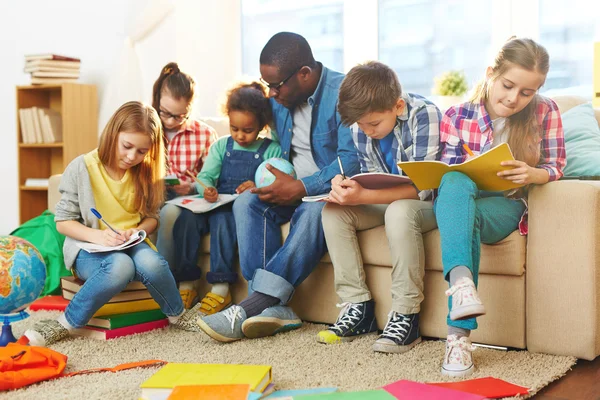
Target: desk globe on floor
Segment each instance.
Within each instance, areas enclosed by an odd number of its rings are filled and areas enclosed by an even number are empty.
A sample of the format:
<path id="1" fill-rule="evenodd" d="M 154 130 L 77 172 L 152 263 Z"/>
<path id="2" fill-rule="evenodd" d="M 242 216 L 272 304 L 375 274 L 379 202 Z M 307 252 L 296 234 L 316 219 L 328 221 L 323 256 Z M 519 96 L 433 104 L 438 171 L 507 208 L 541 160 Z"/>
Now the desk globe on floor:
<path id="1" fill-rule="evenodd" d="M 13 335 L 10 323 L 27 318 L 28 314 L 23 310 L 39 296 L 44 287 L 46 276 L 46 267 L 43 258 L 37 249 L 29 241 L 13 236 L 0 236 L 0 320 L 3 324 L 0 340 L 0 346 L 4 346 L 8 343 L 16 340 Z"/>
<path id="2" fill-rule="evenodd" d="M 257 188 L 260 188 L 271 185 L 275 180 L 275 175 L 265 168 L 267 163 L 296 179 L 296 173 L 292 164 L 288 161 L 282 158 L 271 158 L 262 162 L 257 169 L 255 173 L 255 183 Z"/>

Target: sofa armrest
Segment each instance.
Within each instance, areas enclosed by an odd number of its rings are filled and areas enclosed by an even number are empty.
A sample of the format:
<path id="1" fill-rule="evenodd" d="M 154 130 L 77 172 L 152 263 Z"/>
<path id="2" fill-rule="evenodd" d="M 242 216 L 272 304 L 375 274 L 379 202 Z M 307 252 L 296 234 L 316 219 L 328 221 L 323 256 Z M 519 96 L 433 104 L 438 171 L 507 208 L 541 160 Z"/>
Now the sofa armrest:
<path id="1" fill-rule="evenodd" d="M 570 355 L 589 360 L 600 354 L 600 181 L 558 181 L 535 187 L 531 190 L 529 198 L 529 233 L 527 250 L 526 283 L 527 346 L 530 351 L 562 355 Z"/>
<path id="2" fill-rule="evenodd" d="M 60 184 L 61 174 L 57 175 L 53 175 L 49 178 L 48 191 L 48 210 L 54 214 L 55 212 L 56 205 L 60 199 L 59 184 Z"/>

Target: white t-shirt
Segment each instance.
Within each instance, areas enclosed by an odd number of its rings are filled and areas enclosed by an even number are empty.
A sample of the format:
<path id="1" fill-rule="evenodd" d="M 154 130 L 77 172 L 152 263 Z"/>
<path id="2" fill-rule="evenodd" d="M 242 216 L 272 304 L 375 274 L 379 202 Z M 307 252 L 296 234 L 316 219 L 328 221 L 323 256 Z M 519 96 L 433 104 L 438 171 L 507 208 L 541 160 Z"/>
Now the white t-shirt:
<path id="1" fill-rule="evenodd" d="M 508 130 L 506 127 L 506 117 L 500 117 L 492 120 L 493 138 L 492 148 L 497 146 L 508 141 Z"/>
<path id="2" fill-rule="evenodd" d="M 298 179 L 310 176 L 320 170 L 316 164 L 312 155 L 311 148 L 310 132 L 312 119 L 312 108 L 307 102 L 295 108 L 293 115 L 292 138 L 291 142 L 290 159 L 296 172 Z"/>

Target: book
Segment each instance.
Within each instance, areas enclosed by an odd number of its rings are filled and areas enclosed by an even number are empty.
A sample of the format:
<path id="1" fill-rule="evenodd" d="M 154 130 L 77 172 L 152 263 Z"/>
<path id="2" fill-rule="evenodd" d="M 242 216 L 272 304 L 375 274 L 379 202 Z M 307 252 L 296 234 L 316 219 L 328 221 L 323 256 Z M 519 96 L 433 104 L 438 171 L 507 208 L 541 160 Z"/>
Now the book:
<path id="1" fill-rule="evenodd" d="M 165 179 L 165 185 L 180 185 L 181 183 L 177 176 L 174 174 L 169 175 L 165 176 L 164 181 Z"/>
<path id="2" fill-rule="evenodd" d="M 237 194 L 219 194 L 218 199 L 215 203 L 211 203 L 207 201 L 201 196 L 198 195 L 182 196 L 165 202 L 168 204 L 173 204 L 183 208 L 185 208 L 195 213 L 203 213 L 208 212 L 216 208 L 234 201 L 239 195 Z"/>
<path id="3" fill-rule="evenodd" d="M 60 285 L 63 290 L 67 290 L 74 293 L 78 292 L 83 285 L 84 281 L 74 276 L 65 276 L 61 278 Z M 146 290 L 146 286 L 142 282 L 138 281 L 131 281 L 125 288 L 122 292 L 133 291 Z"/>
<path id="4" fill-rule="evenodd" d="M 349 178 L 349 179 L 353 180 L 360 184 L 363 188 L 373 190 L 386 189 L 409 183 L 411 183 L 411 179 L 406 176 L 395 174 L 376 172 L 359 173 Z M 306 196 L 302 198 L 302 202 L 315 202 L 328 201 L 329 193 L 311 196 Z"/>
<path id="5" fill-rule="evenodd" d="M 124 302 L 112 303 L 107 303 L 100 308 L 93 316 L 94 317 L 106 316 L 110 315 L 130 313 L 149 310 L 155 310 L 160 309 L 159 304 L 153 299 L 146 299 L 142 300 L 136 300 Z"/>
<path id="6" fill-rule="evenodd" d="M 53 310 L 64 311 L 69 303 L 69 301 L 64 299 L 62 296 L 55 295 L 52 295 L 39 298 L 29 305 L 30 311 Z"/>
<path id="7" fill-rule="evenodd" d="M 337 392 L 339 388 L 333 387 L 326 387 L 322 388 L 301 389 L 295 390 L 282 390 L 276 391 L 262 399 L 267 400 L 282 400 L 288 398 L 295 398 L 296 396 L 307 395 L 324 394 Z"/>
<path id="8" fill-rule="evenodd" d="M 443 175 L 452 171 L 462 172 L 474 181 L 480 190 L 497 191 L 503 191 L 521 187 L 524 184 L 518 184 L 497 176 L 498 172 L 511 169 L 513 167 L 506 167 L 499 165 L 503 161 L 515 160 L 507 143 L 504 143 L 484 153 L 468 160 L 461 164 L 449 165 L 439 161 L 423 161 L 401 162 L 397 164 L 399 168 L 410 177 L 419 190 L 435 189 L 439 187 Z"/>
<path id="9" fill-rule="evenodd" d="M 150 292 L 146 289 L 142 289 L 144 290 L 127 291 L 119 293 L 112 297 L 107 303 L 113 303 L 126 302 L 136 300 L 152 299 Z M 63 288 L 62 293 L 63 298 L 71 301 L 77 292 L 72 292 Z"/>
<path id="10" fill-rule="evenodd" d="M 37 178 L 27 178 L 25 182 L 25 186 L 30 187 L 48 187 L 49 185 L 49 179 Z"/>
<path id="11" fill-rule="evenodd" d="M 158 320 L 114 329 L 107 329 L 87 326 L 82 328 L 77 328 L 70 331 L 71 334 L 75 336 L 81 336 L 99 340 L 107 340 L 130 335 L 138 333 L 142 333 L 166 327 L 169 325 L 168 318 Z"/>
<path id="12" fill-rule="evenodd" d="M 486 377 L 484 378 L 472 379 L 456 382 L 426 383 L 430 385 L 466 392 L 483 396 L 490 399 L 508 397 L 512 397 L 520 395 L 525 395 L 529 393 L 529 389 L 525 387 L 513 384 L 497 378 L 491 377 Z"/>
<path id="13" fill-rule="evenodd" d="M 46 54 L 41 54 L 25 55 L 25 61 L 27 62 L 37 60 L 57 60 L 64 61 L 78 62 L 82 61 L 78 58 L 71 57 L 60 55 L 49 53 L 44 53 Z"/>
<path id="14" fill-rule="evenodd" d="M 43 84 L 56 85 L 64 83 L 73 83 L 78 81 L 78 78 L 47 78 L 31 77 L 31 84 Z"/>
<path id="15" fill-rule="evenodd" d="M 93 317 L 88 321 L 87 325 L 93 327 L 108 329 L 115 329 L 138 324 L 154 321 L 166 318 L 160 309 L 155 309 L 129 313 L 109 315 L 97 317 Z"/>
<path id="16" fill-rule="evenodd" d="M 194 399 L 211 400 L 247 400 L 249 392 L 249 384 L 234 384 L 232 385 L 202 385 L 176 386 L 167 398 L 167 400 L 190 400 Z"/>
<path id="17" fill-rule="evenodd" d="M 73 72 L 67 71 L 49 71 L 51 72 L 45 71 L 35 71 L 31 73 L 32 78 L 33 77 L 40 78 L 79 78 L 80 74 L 79 75 L 79 71 L 75 70 Z"/>
<path id="18" fill-rule="evenodd" d="M 328 194 L 323 194 L 311 196 L 306 196 L 302 198 L 302 201 L 305 202 L 319 202 L 328 201 L 329 194 L 327 193 Z"/>
<path id="19" fill-rule="evenodd" d="M 452 400 L 481 400 L 485 398 L 484 396 L 449 389 L 441 387 L 432 386 L 427 384 L 405 380 L 400 380 L 384 386 L 383 388 L 397 399 L 404 400 L 418 399 L 423 400 L 435 400 L 439 399 Z"/>
<path id="20" fill-rule="evenodd" d="M 310 400 L 314 399 L 323 400 L 395 400 L 395 397 L 383 389 L 378 389 L 376 390 L 371 390 L 352 392 L 337 392 L 313 395 L 312 394 L 306 395 L 294 396 L 293 400 Z M 410 399 L 419 399 L 419 397 L 413 397 Z"/>
<path id="21" fill-rule="evenodd" d="M 163 396 L 168 396 L 173 388 L 177 386 L 196 385 L 219 385 L 248 384 L 251 391 L 263 392 L 271 381 L 272 377 L 271 366 L 263 365 L 219 364 L 173 363 L 168 363 L 140 385 L 142 398 L 151 398 Z"/>
<path id="22" fill-rule="evenodd" d="M 89 253 L 107 252 L 114 251 L 123 250 L 134 246 L 142 242 L 146 239 L 146 233 L 143 229 L 135 233 L 124 243 L 120 245 L 116 246 L 104 246 L 92 243 L 82 242 L 78 242 L 77 246 Z"/>
<path id="23" fill-rule="evenodd" d="M 46 60 L 38 59 L 36 60 L 26 61 L 24 72 L 31 72 L 37 70 L 57 69 L 61 70 L 76 71 L 80 70 L 81 63 L 77 61 L 53 60 Z"/>

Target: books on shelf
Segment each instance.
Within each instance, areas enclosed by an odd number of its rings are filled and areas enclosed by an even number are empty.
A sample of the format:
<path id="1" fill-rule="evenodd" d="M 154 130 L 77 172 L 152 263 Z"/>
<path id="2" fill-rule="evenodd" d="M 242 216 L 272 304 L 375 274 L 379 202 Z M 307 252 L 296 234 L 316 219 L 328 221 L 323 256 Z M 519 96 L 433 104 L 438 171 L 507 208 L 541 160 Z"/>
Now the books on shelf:
<path id="1" fill-rule="evenodd" d="M 42 54 L 25 55 L 25 59 L 27 63 L 28 61 L 43 60 L 56 60 L 74 62 L 80 62 L 81 60 L 77 58 L 66 56 L 50 53 L 44 53 Z"/>
<path id="2" fill-rule="evenodd" d="M 31 83 L 35 85 L 35 84 L 39 84 L 58 85 L 64 83 L 74 83 L 78 81 L 78 78 L 46 78 L 32 77 L 31 79 Z"/>
<path id="3" fill-rule="evenodd" d="M 81 59 L 53 54 L 38 54 L 36 55 L 29 55 L 25 56 L 25 63 L 24 72 L 31 73 L 31 84 L 57 84 L 76 81 L 80 76 Z"/>
<path id="4" fill-rule="evenodd" d="M 29 107 L 31 108 L 23 108 L 19 109 L 19 118 L 21 134 L 21 141 L 25 144 L 32 144 L 53 143 L 62 141 L 62 119 L 60 113 L 54 110 L 47 108 Z"/>
<path id="5" fill-rule="evenodd" d="M 159 320 L 142 323 L 123 327 L 114 329 L 109 329 L 87 326 L 82 328 L 78 328 L 71 331 L 71 335 L 86 337 L 101 340 L 107 340 L 130 335 L 139 333 L 143 333 L 158 329 L 164 328 L 168 326 L 169 322 L 167 318 L 164 318 Z"/>
<path id="6" fill-rule="evenodd" d="M 46 187 L 46 189 L 49 185 L 49 179 L 37 178 L 27 178 L 25 182 L 25 186 L 30 187 Z"/>

